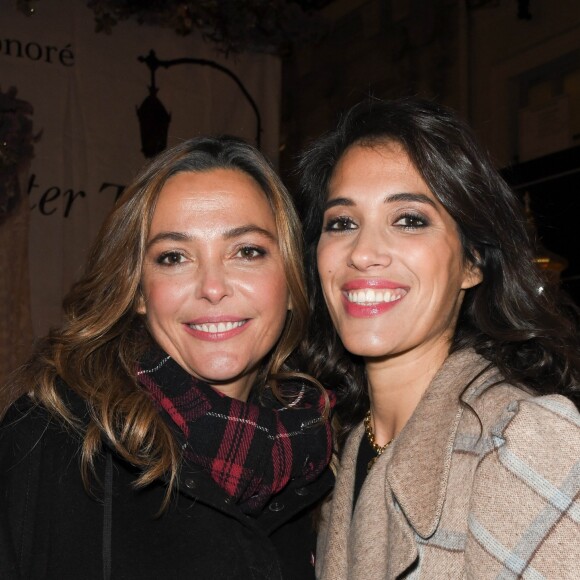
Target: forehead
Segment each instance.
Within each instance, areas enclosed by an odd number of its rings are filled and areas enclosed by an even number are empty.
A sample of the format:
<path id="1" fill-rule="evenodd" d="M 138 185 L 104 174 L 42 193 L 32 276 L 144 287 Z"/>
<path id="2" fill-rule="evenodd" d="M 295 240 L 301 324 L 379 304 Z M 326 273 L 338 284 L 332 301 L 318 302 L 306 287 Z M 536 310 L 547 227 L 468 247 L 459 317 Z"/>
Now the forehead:
<path id="1" fill-rule="evenodd" d="M 275 222 L 273 212 L 266 194 L 253 177 L 239 170 L 219 168 L 206 171 L 180 172 L 167 180 L 159 193 L 152 216 L 151 231 L 170 223 L 180 222 L 185 225 L 189 222 L 200 224 L 205 220 L 211 219 L 214 225 L 218 222 L 230 223 L 250 220 L 259 221 L 262 228 L 266 223 L 275 229 Z"/>
<path id="2" fill-rule="evenodd" d="M 343 196 L 345 192 L 354 195 L 370 195 L 371 191 L 377 193 L 382 190 L 386 195 L 389 191 L 420 192 L 437 201 L 419 172 L 416 168 L 403 146 L 396 142 L 369 144 L 355 144 L 348 148 L 337 163 L 331 176 L 328 189 L 328 198 Z"/>

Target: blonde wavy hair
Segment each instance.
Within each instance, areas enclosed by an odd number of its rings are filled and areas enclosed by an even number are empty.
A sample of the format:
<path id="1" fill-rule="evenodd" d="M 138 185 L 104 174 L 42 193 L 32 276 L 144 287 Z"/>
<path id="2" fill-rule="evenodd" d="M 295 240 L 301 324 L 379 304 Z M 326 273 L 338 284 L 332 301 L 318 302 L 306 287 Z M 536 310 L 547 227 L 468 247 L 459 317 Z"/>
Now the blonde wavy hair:
<path id="1" fill-rule="evenodd" d="M 166 181 L 177 173 L 230 169 L 242 172 L 252 177 L 264 192 L 272 208 L 292 306 L 281 336 L 261 369 L 259 384 L 270 384 L 276 393 L 278 379 L 290 377 L 310 378 L 288 368 L 286 364 L 305 332 L 308 313 L 303 267 L 300 223 L 289 194 L 271 166 L 258 150 L 237 138 L 225 136 L 190 139 L 161 154 L 145 167 L 124 192 L 104 223 L 90 253 L 84 274 L 73 286 L 63 303 L 65 316 L 63 324 L 41 341 L 34 355 L 18 373 L 0 401 L 0 410 L 4 409 L 20 395 L 26 393 L 72 428 L 78 430 L 83 436 L 81 470 L 87 488 L 103 435 L 111 447 L 123 458 L 142 469 L 135 486 L 144 486 L 165 474 L 170 482 L 166 502 L 177 477 L 181 457 L 173 435 L 148 396 L 137 384 L 134 377 L 135 364 L 151 342 L 142 317 L 137 311 L 143 262 L 150 225 L 158 197 Z M 59 377 L 87 403 L 89 415 L 88 425 L 73 414 L 64 400 Z"/>

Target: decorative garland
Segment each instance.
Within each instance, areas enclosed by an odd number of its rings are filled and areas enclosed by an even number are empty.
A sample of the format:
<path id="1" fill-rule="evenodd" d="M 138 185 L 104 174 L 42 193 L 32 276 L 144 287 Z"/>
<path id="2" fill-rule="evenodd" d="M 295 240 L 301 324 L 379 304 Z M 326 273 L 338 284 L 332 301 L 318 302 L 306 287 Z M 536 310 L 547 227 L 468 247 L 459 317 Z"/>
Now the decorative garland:
<path id="1" fill-rule="evenodd" d="M 322 18 L 314 9 L 324 6 L 328 0 L 206 0 L 86 0 L 87 5 L 94 13 L 97 32 L 111 33 L 114 27 L 122 20 L 134 20 L 138 23 L 172 28 L 179 35 L 187 35 L 196 30 L 200 31 L 204 38 L 214 43 L 224 52 L 238 53 L 246 51 L 272 53 L 282 55 L 288 54 L 294 45 L 320 40 L 325 33 L 326 27 Z M 40 0 L 17 0 L 18 9 L 28 15 L 33 15 L 36 11 L 35 7 Z"/>

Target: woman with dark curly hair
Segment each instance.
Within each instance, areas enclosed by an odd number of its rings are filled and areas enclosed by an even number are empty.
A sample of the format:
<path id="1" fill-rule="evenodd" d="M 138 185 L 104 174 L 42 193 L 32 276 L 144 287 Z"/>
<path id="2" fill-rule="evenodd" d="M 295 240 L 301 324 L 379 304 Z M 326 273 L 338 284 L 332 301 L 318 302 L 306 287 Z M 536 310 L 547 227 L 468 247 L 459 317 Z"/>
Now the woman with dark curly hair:
<path id="1" fill-rule="evenodd" d="M 315 537 L 310 509 L 328 490 L 334 480 L 327 467 L 331 449 L 327 393 L 295 369 L 290 358 L 305 331 L 308 310 L 303 273 L 300 224 L 288 194 L 268 162 L 256 149 L 236 138 L 195 138 L 162 153 L 135 178 L 104 223 L 83 275 L 66 298 L 64 323 L 44 340 L 28 363 L 0 393 L 0 520 L 0 578 L 103 579 L 132 578 L 293 579 L 314 577 L 312 559 Z"/>
<path id="2" fill-rule="evenodd" d="M 301 200 L 304 216 L 312 315 L 308 354 L 312 371 L 323 383 L 337 388 L 340 466 L 332 502 L 325 506 L 317 555 L 317 576 L 322 579 L 417 578 L 576 578 L 580 561 L 580 418 L 580 355 L 576 309 L 542 278 L 533 261 L 533 250 L 520 203 L 492 166 L 468 128 L 452 112 L 429 101 L 411 98 L 391 101 L 369 99 L 351 108 L 333 131 L 314 142 L 301 158 Z"/>

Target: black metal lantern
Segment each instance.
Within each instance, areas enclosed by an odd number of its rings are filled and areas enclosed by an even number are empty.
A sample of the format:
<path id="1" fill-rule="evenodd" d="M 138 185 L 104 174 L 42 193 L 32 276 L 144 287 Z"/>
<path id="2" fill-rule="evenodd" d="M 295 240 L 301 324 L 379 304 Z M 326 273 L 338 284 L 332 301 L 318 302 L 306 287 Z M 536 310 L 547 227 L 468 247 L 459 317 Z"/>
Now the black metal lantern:
<path id="1" fill-rule="evenodd" d="M 155 156 L 166 148 L 167 144 L 168 130 L 171 119 L 171 115 L 157 96 L 158 89 L 153 86 L 149 86 L 149 94 L 137 110 L 138 120 L 139 118 L 142 152 L 147 159 Z"/>

